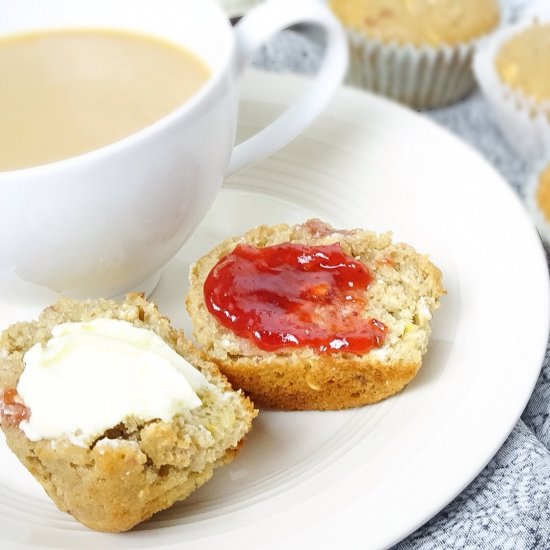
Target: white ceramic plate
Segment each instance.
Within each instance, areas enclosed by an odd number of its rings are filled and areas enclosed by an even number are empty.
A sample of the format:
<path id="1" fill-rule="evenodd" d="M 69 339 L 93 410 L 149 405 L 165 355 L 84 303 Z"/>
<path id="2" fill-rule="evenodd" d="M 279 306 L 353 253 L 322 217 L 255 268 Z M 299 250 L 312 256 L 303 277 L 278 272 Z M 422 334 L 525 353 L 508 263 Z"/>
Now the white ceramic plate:
<path id="1" fill-rule="evenodd" d="M 417 528 L 457 495 L 489 461 L 512 429 L 526 403 L 538 375 L 547 340 L 549 309 L 547 267 L 538 238 L 520 203 L 500 176 L 466 145 L 428 121 L 387 101 L 349 89 L 342 89 L 327 112 L 303 136 L 277 154 L 228 181 L 204 223 L 165 271 L 153 298 L 176 325 L 189 326 L 183 310 L 189 264 L 219 240 L 261 223 L 300 222 L 313 215 L 342 227 L 364 227 L 382 231 L 393 230 L 396 239 L 407 241 L 430 256 L 442 270 L 448 293 L 434 319 L 431 345 L 420 374 L 402 393 L 377 405 L 343 412 L 261 413 L 241 454 L 187 501 L 162 513 L 126 535 L 106 535 L 91 532 L 57 510 L 0 440 L 0 546 L 95 549 L 160 548 L 168 547 L 203 548 L 381 548 L 393 544 Z M 251 73 L 244 83 L 240 135 L 254 133 L 283 108 L 307 82 L 297 77 Z M 0 302 L 0 326 L 35 313 L 38 303 L 18 303 L 6 296 Z"/>

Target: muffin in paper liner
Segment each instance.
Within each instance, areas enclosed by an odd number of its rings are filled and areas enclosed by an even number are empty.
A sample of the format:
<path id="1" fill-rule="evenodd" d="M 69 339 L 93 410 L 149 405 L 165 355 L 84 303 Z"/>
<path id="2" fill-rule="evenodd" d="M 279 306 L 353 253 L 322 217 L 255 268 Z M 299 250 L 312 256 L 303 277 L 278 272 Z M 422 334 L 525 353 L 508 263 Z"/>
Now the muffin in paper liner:
<path id="1" fill-rule="evenodd" d="M 515 35 L 537 22 L 544 24 L 550 23 L 550 13 L 538 16 L 534 15 L 511 26 L 502 29 L 496 33 L 479 48 L 475 56 L 473 66 L 478 83 L 491 107 L 495 119 L 505 137 L 512 147 L 527 161 L 531 163 L 540 162 L 547 157 L 550 151 L 550 101 L 536 101 L 520 91 L 511 89 L 508 85 L 501 80 L 496 67 L 496 58 L 502 46 Z"/>
<path id="2" fill-rule="evenodd" d="M 471 68 L 471 64 L 474 52 L 479 40 L 487 35 L 477 36 L 470 41 L 449 45 L 417 45 L 384 41 L 378 38 L 368 36 L 366 32 L 346 27 L 350 51 L 350 66 L 347 78 L 348 83 L 391 98 L 419 110 L 435 108 L 451 104 L 465 97 L 475 87 L 475 80 Z M 507 11 L 503 3 L 499 2 L 500 22 L 507 19 Z"/>
<path id="3" fill-rule="evenodd" d="M 530 175 L 527 181 L 524 191 L 524 202 L 533 220 L 541 238 L 550 247 L 550 157 L 548 153 L 544 162 L 540 162 Z"/>

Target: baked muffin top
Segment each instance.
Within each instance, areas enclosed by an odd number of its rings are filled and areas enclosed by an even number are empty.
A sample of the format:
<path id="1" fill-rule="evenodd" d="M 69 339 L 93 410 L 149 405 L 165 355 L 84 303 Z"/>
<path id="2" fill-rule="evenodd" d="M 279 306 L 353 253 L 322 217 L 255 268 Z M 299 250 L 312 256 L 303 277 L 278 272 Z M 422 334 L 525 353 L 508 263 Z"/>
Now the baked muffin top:
<path id="1" fill-rule="evenodd" d="M 539 178 L 539 180 L 535 195 L 536 204 L 542 213 L 545 219 L 550 223 L 550 164 L 542 173 Z"/>
<path id="2" fill-rule="evenodd" d="M 496 57 L 496 68 L 501 80 L 513 89 L 520 91 L 538 101 L 545 101 L 550 100 L 550 23 L 535 23 L 520 32 L 504 43 Z"/>
<path id="3" fill-rule="evenodd" d="M 394 42 L 418 46 L 427 45 L 431 46 L 454 45 L 477 38 L 493 30 L 501 20 L 498 0 L 330 0 L 330 4 L 334 12 L 346 27 L 365 33 L 384 42 Z"/>

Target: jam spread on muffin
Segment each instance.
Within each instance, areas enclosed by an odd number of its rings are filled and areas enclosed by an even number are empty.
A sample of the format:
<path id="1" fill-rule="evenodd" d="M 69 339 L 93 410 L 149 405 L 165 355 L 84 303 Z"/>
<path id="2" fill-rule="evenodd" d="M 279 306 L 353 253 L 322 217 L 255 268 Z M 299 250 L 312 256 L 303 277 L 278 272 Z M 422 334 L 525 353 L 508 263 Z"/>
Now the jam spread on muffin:
<path id="1" fill-rule="evenodd" d="M 259 348 L 268 351 L 286 348 L 312 348 L 321 353 L 346 352 L 363 354 L 383 344 L 386 332 L 384 324 L 375 319 L 366 319 L 361 315 L 366 303 L 366 290 L 373 279 L 365 266 L 343 252 L 340 244 L 313 246 L 291 243 L 284 243 L 261 248 L 239 243 L 232 252 L 221 259 L 210 272 L 204 283 L 204 295 L 206 306 L 219 322 L 239 336 L 250 340 Z"/>
<path id="2" fill-rule="evenodd" d="M 0 423 L 11 426 L 18 426 L 22 421 L 27 420 L 30 416 L 30 410 L 25 405 L 15 389 L 11 388 L 12 389 L 6 389 L 0 396 Z"/>

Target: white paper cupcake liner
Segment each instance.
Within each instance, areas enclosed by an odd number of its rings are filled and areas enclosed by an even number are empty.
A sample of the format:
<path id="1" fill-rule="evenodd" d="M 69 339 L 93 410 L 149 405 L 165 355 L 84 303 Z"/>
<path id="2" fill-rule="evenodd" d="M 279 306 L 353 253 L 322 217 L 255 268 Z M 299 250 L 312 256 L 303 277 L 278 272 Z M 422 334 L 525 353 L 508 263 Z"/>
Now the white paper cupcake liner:
<path id="1" fill-rule="evenodd" d="M 536 102 L 520 92 L 512 90 L 502 82 L 498 74 L 495 63 L 497 54 L 504 43 L 519 32 L 534 23 L 531 17 L 512 26 L 502 29 L 481 45 L 474 57 L 473 67 L 476 78 L 490 106 L 497 123 L 510 145 L 526 160 L 531 163 L 539 162 L 550 154 L 550 102 Z M 536 17 L 540 22 L 550 22 L 550 15 L 544 18 Z"/>
<path id="2" fill-rule="evenodd" d="M 384 43 L 378 40 L 370 39 L 358 31 L 348 30 L 348 38 L 350 46 L 350 66 L 347 79 L 348 83 L 367 89 L 386 96 L 417 109 L 428 109 L 450 104 L 462 98 L 474 88 L 475 82 L 471 69 L 471 61 L 475 46 L 475 42 L 451 46 L 431 47 L 427 46 L 417 47 L 392 43 Z"/>
<path id="3" fill-rule="evenodd" d="M 529 176 L 524 189 L 524 201 L 527 209 L 532 218 L 541 238 L 546 244 L 550 246 L 550 222 L 545 216 L 541 210 L 536 199 L 536 195 L 538 188 L 540 178 L 542 174 L 550 165 L 550 157 L 548 153 L 545 161 L 539 163 Z"/>

